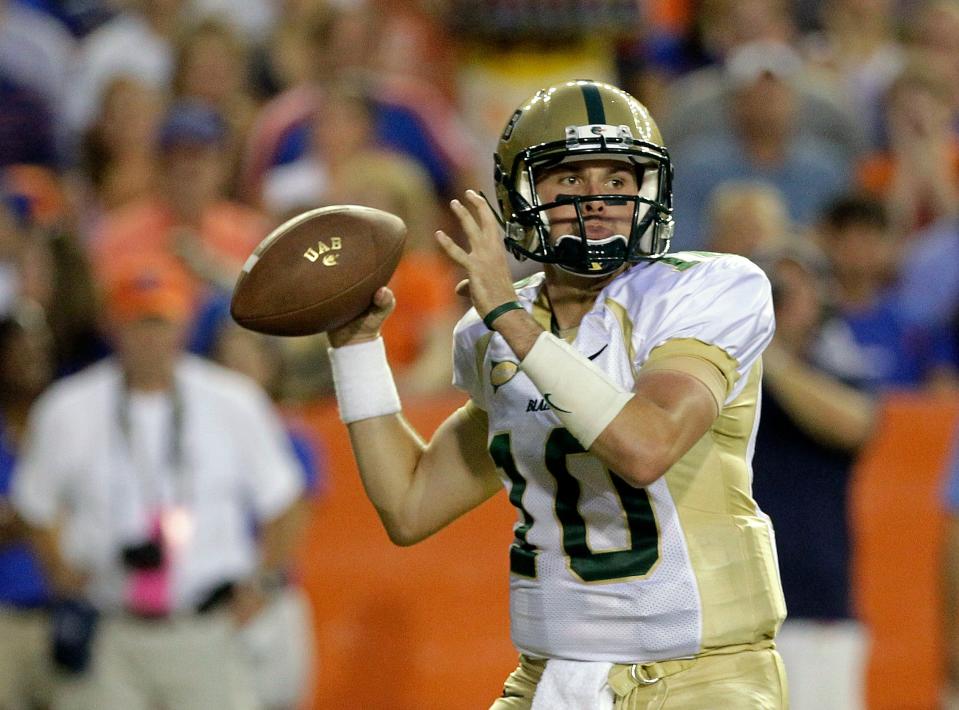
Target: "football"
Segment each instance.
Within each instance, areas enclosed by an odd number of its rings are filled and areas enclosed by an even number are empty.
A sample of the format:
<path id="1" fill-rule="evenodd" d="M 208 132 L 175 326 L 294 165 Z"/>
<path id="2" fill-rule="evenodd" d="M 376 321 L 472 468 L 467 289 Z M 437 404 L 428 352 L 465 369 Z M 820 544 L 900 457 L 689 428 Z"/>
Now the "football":
<path id="1" fill-rule="evenodd" d="M 368 207 L 352 205 L 335 205 L 308 211 L 285 222 L 264 238 L 245 263 L 234 288 L 231 304 L 231 315 L 238 324 L 250 330 L 272 335 L 299 336 L 325 332 L 347 323 L 368 308 L 377 289 L 386 284 L 397 266 L 404 246 L 407 230 L 404 221 L 391 213 Z"/>

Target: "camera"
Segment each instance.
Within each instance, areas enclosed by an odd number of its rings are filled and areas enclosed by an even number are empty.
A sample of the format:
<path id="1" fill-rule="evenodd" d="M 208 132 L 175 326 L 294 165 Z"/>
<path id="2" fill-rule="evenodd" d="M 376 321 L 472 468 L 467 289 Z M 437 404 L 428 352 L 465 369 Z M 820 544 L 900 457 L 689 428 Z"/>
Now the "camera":
<path id="1" fill-rule="evenodd" d="M 161 568 L 164 563 L 164 552 L 159 542 L 155 540 L 149 540 L 138 544 L 124 546 L 121 551 L 121 558 L 124 568 L 128 570 L 155 570 Z"/>

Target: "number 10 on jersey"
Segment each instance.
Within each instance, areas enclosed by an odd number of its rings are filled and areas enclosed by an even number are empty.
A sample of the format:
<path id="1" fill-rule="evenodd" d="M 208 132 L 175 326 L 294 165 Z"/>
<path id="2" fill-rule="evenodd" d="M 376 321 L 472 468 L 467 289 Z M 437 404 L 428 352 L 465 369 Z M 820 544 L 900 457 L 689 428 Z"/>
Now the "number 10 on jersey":
<path id="1" fill-rule="evenodd" d="M 647 574 L 658 559 L 658 529 L 654 513 L 646 490 L 632 487 L 613 471 L 609 471 L 609 477 L 625 513 L 625 522 L 630 543 L 626 549 L 598 552 L 592 552 L 587 543 L 587 523 L 579 510 L 582 489 L 579 480 L 569 472 L 568 456 L 587 452 L 566 428 L 556 428 L 550 432 L 545 445 L 545 468 L 556 481 L 555 513 L 562 530 L 562 547 L 569 560 L 569 569 L 584 582 L 605 582 L 622 581 Z M 535 579 L 538 549 L 526 540 L 535 520 L 522 503 L 528 481 L 518 472 L 512 452 L 510 433 L 498 433 L 491 439 L 489 450 L 494 463 L 503 470 L 510 481 L 509 501 L 519 510 L 522 521 L 515 530 L 515 541 L 511 549 L 510 560 L 511 573 Z"/>

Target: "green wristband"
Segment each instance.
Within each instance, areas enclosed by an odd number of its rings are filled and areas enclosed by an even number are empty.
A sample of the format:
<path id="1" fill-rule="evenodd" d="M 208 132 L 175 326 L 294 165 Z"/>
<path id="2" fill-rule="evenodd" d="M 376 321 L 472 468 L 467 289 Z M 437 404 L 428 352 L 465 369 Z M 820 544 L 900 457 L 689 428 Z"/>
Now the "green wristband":
<path id="1" fill-rule="evenodd" d="M 521 304 L 517 301 L 511 301 L 500 305 L 489 312 L 483 318 L 483 322 L 489 330 L 494 330 L 493 323 L 496 319 L 505 313 L 514 310 L 525 310 Z"/>

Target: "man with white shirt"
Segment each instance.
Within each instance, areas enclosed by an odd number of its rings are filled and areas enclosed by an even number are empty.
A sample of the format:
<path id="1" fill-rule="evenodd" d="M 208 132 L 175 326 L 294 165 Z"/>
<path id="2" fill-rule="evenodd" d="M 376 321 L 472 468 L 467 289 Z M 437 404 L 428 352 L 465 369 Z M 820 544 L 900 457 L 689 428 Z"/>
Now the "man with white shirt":
<path id="1" fill-rule="evenodd" d="M 249 708 L 256 706 L 235 633 L 236 626 L 256 613 L 285 564 L 291 541 L 288 513 L 301 492 L 302 478 L 282 427 L 265 393 L 243 376 L 182 352 L 183 334 L 192 308 L 180 270 L 155 257 L 123 267 L 106 291 L 106 308 L 116 355 L 56 384 L 41 398 L 32 413 L 12 500 L 20 515 L 30 526 L 59 604 L 53 613 L 84 634 L 57 636 L 57 660 L 72 668 L 77 681 L 69 684 L 70 707 L 104 707 Z M 260 522 L 259 539 L 252 537 L 250 517 Z"/>

